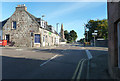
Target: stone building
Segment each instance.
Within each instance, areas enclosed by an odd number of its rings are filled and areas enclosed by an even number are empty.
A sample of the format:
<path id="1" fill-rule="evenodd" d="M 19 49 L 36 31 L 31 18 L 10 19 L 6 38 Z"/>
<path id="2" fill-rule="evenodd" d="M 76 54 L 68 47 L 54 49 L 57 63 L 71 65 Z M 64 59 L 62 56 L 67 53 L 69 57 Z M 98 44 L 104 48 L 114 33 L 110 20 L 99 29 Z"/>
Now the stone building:
<path id="1" fill-rule="evenodd" d="M 65 40 L 63 39 L 65 39 L 64 33 L 63 24 L 61 24 L 61 30 L 60 35 L 61 33 L 61 39 Z"/>
<path id="2" fill-rule="evenodd" d="M 48 46 L 59 44 L 59 38 L 60 38 L 58 34 L 56 32 L 52 32 L 50 28 L 47 26 L 47 22 L 46 22 L 40 18 L 37 18 L 31 14 L 27 11 L 27 7 L 24 5 L 19 5 L 17 6 L 15 11 L 11 17 L 7 19 L 3 26 L 3 39 L 7 40 L 10 43 L 14 44 L 14 46 L 19 47 L 33 47 Z"/>
<path id="3" fill-rule="evenodd" d="M 120 79 L 120 0 L 116 0 L 119 2 L 112 2 L 115 0 L 107 0 L 109 1 L 108 3 L 108 7 L 107 5 L 108 9 L 108 25 L 109 23 L 108 27 L 109 25 L 109 31 L 108 29 L 109 33 L 109 45 L 108 43 L 109 47 L 109 57 L 108 55 L 109 59 L 109 73 L 110 73 L 112 77 L 116 79 L 116 78 L 119 79 Z"/>

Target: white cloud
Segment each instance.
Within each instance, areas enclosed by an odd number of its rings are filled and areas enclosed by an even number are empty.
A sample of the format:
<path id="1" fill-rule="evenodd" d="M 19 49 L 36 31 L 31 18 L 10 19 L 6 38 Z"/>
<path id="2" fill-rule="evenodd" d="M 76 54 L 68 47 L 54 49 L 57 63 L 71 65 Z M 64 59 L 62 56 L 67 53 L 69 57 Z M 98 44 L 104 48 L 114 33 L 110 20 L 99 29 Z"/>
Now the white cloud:
<path id="1" fill-rule="evenodd" d="M 67 5 L 69 4 L 63 5 L 61 5 L 61 8 L 51 13 L 47 14 L 46 13 L 46 17 L 48 21 L 52 19 L 58 18 L 59 17 L 73 12 L 77 10 L 84 10 L 86 8 L 87 9 L 91 8 L 95 8 L 104 4 L 97 4 L 91 5 L 91 3 L 89 2 L 85 2 L 87 3 L 74 3 L 71 5 L 72 4 Z M 90 5 L 90 6 L 89 7 L 89 5 Z"/>
<path id="2" fill-rule="evenodd" d="M 55 11 L 51 13 L 46 17 L 48 17 L 48 21 L 49 20 L 57 16 L 64 15 L 72 12 L 78 9 L 83 8 L 89 4 L 90 3 L 85 3 L 83 4 L 79 3 L 75 3 L 71 5 L 64 5 L 66 6 L 61 5 L 62 8 Z"/>

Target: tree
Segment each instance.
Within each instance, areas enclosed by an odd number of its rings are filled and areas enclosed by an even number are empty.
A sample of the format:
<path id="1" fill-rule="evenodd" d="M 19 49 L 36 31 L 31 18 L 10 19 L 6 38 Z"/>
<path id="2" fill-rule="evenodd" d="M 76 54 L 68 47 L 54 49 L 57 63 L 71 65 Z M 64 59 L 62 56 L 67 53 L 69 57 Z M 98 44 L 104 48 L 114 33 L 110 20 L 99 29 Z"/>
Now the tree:
<path id="1" fill-rule="evenodd" d="M 70 31 L 70 36 L 71 36 L 73 41 L 76 41 L 77 37 L 77 33 L 73 30 Z"/>
<path id="2" fill-rule="evenodd" d="M 64 31 L 65 39 L 68 40 L 69 38 L 69 34 L 67 30 Z"/>
<path id="3" fill-rule="evenodd" d="M 89 41 L 93 39 L 93 38 L 92 34 L 94 31 L 95 30 L 99 31 L 97 33 L 97 37 L 95 38 L 101 38 L 108 39 L 108 23 L 107 19 L 102 19 L 104 20 L 91 20 L 84 26 L 89 29 L 88 34 L 88 39 Z M 85 32 L 85 36 L 87 36 L 87 32 Z"/>
<path id="4" fill-rule="evenodd" d="M 83 43 L 84 43 L 84 38 L 81 39 L 76 42 Z"/>
<path id="5" fill-rule="evenodd" d="M 77 37 L 77 33 L 73 30 L 72 29 L 69 33 L 66 29 L 64 32 L 65 38 L 66 39 L 68 43 L 72 43 L 72 42 L 76 41 Z"/>

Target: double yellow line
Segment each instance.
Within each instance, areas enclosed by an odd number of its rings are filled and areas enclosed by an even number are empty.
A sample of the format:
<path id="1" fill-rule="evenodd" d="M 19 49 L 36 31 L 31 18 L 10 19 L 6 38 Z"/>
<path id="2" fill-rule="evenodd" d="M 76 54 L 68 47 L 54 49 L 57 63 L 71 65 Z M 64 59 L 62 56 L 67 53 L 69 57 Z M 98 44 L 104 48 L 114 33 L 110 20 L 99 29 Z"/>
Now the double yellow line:
<path id="1" fill-rule="evenodd" d="M 84 63 L 86 60 L 87 59 L 81 59 L 78 64 L 76 69 L 74 73 L 71 81 L 77 80 L 78 81 L 80 80 L 81 75 Z"/>

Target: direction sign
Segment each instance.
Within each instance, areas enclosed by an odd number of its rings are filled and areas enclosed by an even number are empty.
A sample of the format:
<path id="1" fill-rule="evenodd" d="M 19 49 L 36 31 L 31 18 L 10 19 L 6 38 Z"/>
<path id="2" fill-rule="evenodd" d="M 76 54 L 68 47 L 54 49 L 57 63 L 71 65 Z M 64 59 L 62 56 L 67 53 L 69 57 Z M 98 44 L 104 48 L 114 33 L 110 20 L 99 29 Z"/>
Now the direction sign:
<path id="1" fill-rule="evenodd" d="M 97 35 L 97 33 L 92 33 L 92 35 Z"/>

